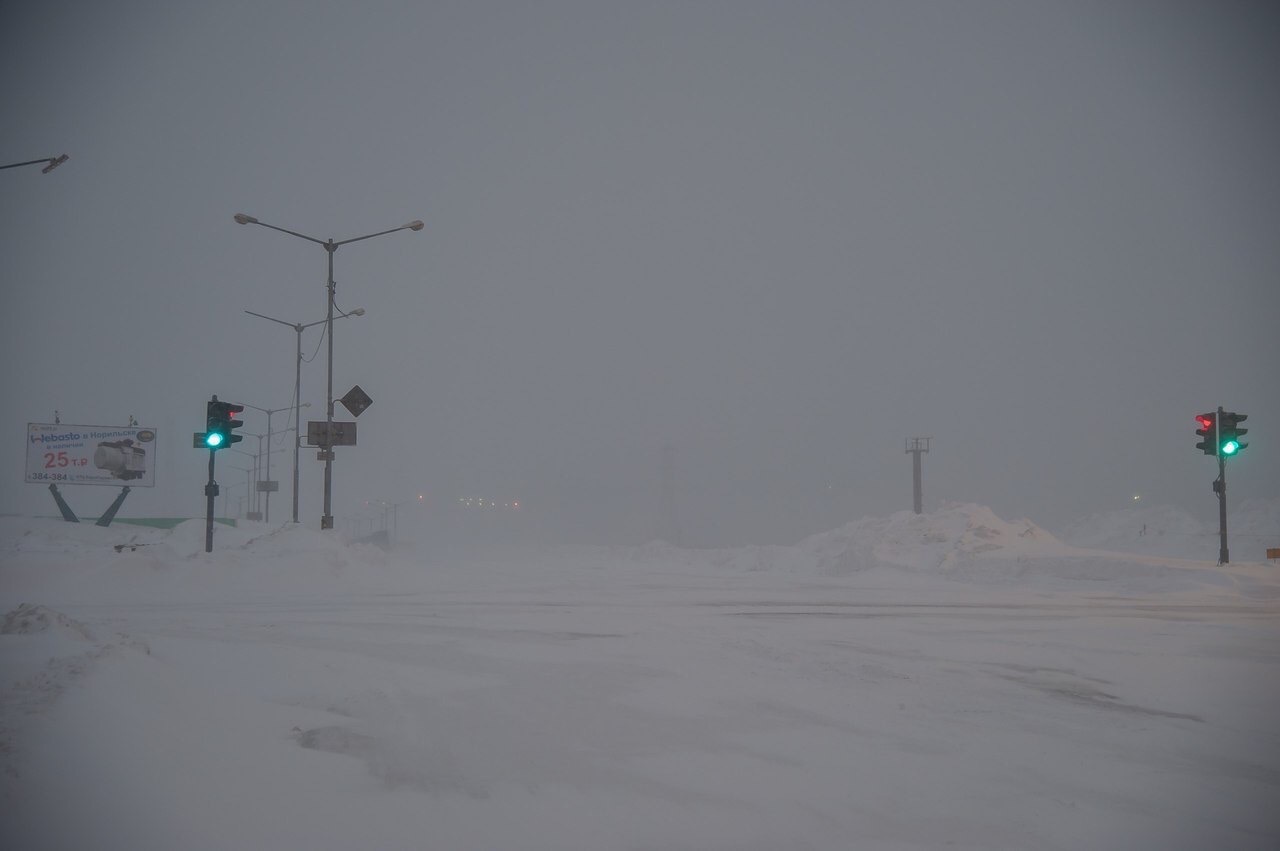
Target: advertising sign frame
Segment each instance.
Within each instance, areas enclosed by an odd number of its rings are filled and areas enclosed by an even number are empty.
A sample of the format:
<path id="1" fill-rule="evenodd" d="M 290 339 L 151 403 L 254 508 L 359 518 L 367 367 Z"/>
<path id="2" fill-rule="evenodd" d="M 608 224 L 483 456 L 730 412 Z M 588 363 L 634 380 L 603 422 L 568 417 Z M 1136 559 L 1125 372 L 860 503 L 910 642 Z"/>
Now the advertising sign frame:
<path id="1" fill-rule="evenodd" d="M 29 422 L 27 432 L 25 483 L 68 485 L 75 484 L 138 487 L 155 487 L 155 448 L 157 440 L 157 429 L 140 426 L 111 426 Z"/>

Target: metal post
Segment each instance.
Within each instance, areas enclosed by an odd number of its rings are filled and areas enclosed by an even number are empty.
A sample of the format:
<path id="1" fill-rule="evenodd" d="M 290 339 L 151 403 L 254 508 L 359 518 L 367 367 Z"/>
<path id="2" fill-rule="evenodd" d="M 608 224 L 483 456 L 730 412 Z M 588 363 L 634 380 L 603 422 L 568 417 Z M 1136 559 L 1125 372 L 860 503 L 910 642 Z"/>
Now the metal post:
<path id="1" fill-rule="evenodd" d="M 206 552 L 212 552 L 213 536 L 214 508 L 215 499 L 218 493 L 218 487 L 215 481 L 215 450 L 209 449 L 208 480 L 205 490 L 207 500 L 206 521 Z"/>
<path id="2" fill-rule="evenodd" d="M 258 491 L 256 510 L 262 515 L 262 505 L 264 500 L 261 489 L 259 491 L 259 484 L 262 480 L 262 470 L 264 465 L 263 458 L 263 435 L 256 435 L 258 442 L 258 454 L 255 458 L 255 491 Z M 265 522 L 265 515 L 259 517 L 261 522 Z M 269 456 L 270 447 L 268 443 L 267 452 Z"/>
<path id="3" fill-rule="evenodd" d="M 62 496 L 57 487 L 56 483 L 50 483 L 49 489 L 65 521 L 75 523 L 79 523 L 78 519 L 69 505 Z"/>
<path id="4" fill-rule="evenodd" d="M 269 483 L 271 479 L 270 464 L 272 425 L 272 411 L 267 410 L 268 422 L 268 429 L 266 439 L 267 452 L 265 462 L 265 478 Z M 265 506 L 264 511 L 264 523 L 269 521 L 270 490 L 267 490 L 264 502 Z"/>
<path id="5" fill-rule="evenodd" d="M 295 423 L 293 455 L 293 485 L 292 508 L 292 520 L 295 524 L 299 522 L 299 454 L 300 432 L 300 368 L 302 360 L 301 338 L 303 329 L 302 324 L 295 325 L 297 340 L 295 386 Z"/>
<path id="6" fill-rule="evenodd" d="M 1219 405 L 1215 421 L 1215 445 L 1218 449 L 1219 476 L 1216 489 L 1218 493 L 1219 505 L 1220 535 L 1220 544 L 1219 565 L 1229 564 L 1229 555 L 1227 533 L 1225 460 L 1221 446 L 1221 427 L 1223 408 Z"/>
<path id="7" fill-rule="evenodd" d="M 913 508 L 916 515 L 922 514 L 922 474 L 921 455 L 929 452 L 930 437 L 917 437 L 908 439 L 905 452 L 913 455 Z"/>
<path id="8" fill-rule="evenodd" d="M 322 529 L 333 529 L 333 522 L 331 508 L 333 447 L 332 442 L 333 404 L 333 354 L 334 350 L 333 329 L 335 298 L 335 283 L 333 275 L 334 253 L 337 247 L 331 238 L 324 243 L 328 256 L 328 271 L 327 282 L 328 298 L 326 328 L 328 336 L 328 356 L 326 406 L 326 434 L 324 483 Z"/>
<path id="9" fill-rule="evenodd" d="M 112 521 L 127 496 L 131 491 L 130 487 L 123 486 L 120 493 L 113 502 L 96 523 L 97 526 L 104 527 L 108 527 Z"/>
<path id="10" fill-rule="evenodd" d="M 913 509 L 915 514 L 922 514 L 922 491 L 921 452 L 913 452 Z"/>

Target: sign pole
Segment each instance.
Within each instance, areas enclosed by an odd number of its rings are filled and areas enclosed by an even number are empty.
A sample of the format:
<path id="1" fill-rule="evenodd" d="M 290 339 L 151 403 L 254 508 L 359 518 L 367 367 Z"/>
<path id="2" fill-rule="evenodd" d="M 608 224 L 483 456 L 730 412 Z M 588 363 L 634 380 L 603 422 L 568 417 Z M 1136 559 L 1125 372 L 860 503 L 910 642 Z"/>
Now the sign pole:
<path id="1" fill-rule="evenodd" d="M 58 506 L 63 517 L 66 522 L 79 523 L 78 519 L 69 505 L 62 496 L 55 483 L 49 483 L 49 489 Z"/>
<path id="2" fill-rule="evenodd" d="M 214 511 L 215 498 L 219 492 L 218 487 L 214 479 L 215 465 L 215 450 L 209 449 L 208 480 L 205 490 L 207 500 L 206 523 L 206 541 L 205 552 L 212 552 Z"/>
<path id="3" fill-rule="evenodd" d="M 129 486 L 122 486 L 121 492 L 100 518 L 96 521 L 96 525 L 102 527 L 108 527 L 131 490 Z"/>

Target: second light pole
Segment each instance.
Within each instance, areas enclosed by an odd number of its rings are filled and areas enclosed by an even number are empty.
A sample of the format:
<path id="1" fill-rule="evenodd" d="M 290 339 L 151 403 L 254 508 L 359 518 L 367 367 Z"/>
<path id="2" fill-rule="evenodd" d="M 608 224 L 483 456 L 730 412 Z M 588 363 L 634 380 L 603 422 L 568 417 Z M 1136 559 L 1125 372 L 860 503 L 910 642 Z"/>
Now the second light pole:
<path id="1" fill-rule="evenodd" d="M 403 230 L 420 231 L 424 228 L 424 222 L 416 220 L 401 226 L 361 236 L 338 241 L 332 239 L 324 240 L 263 222 L 248 214 L 236 213 L 233 219 L 239 224 L 254 224 L 288 234 L 322 246 L 326 250 L 328 258 L 326 331 L 328 336 L 328 357 L 326 407 L 326 426 L 324 452 L 325 463 L 323 509 L 321 529 L 333 529 L 333 517 L 331 512 L 333 447 L 331 443 L 334 405 L 333 392 L 333 325 L 335 305 L 335 283 L 333 273 L 334 254 L 340 246 Z"/>
<path id="2" fill-rule="evenodd" d="M 301 339 L 304 329 L 328 322 L 324 319 L 308 323 L 292 323 L 273 317 L 251 311 L 245 309 L 245 313 L 272 321 L 294 329 L 296 333 L 295 386 L 295 438 L 293 450 L 293 508 L 292 522 L 299 523 L 299 451 L 300 419 L 298 410 L 300 399 L 300 369 L 302 361 L 302 352 Z M 347 312 L 339 312 L 338 318 L 353 316 L 362 316 L 366 311 L 362 308 L 357 308 Z"/>

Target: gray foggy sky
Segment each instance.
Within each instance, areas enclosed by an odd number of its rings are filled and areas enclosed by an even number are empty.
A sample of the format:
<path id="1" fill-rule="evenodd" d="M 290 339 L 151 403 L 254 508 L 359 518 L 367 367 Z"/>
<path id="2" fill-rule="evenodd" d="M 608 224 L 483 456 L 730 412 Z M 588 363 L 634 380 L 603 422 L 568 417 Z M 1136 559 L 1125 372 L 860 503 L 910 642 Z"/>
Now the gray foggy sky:
<path id="1" fill-rule="evenodd" d="M 427 227 L 348 246 L 336 252 L 337 304 L 369 313 L 336 324 L 336 396 L 358 382 L 375 400 L 359 420 L 360 446 L 337 455 L 334 512 L 341 524 L 367 499 L 517 498 L 557 537 L 636 543 L 662 535 L 662 447 L 672 446 L 674 503 L 687 544 L 785 543 L 861 516 L 911 508 L 911 464 L 903 438 L 931 434 L 935 448 L 924 460 L 926 508 L 961 499 L 1053 527 L 1088 512 L 1129 506 L 1134 493 L 1214 522 L 1213 461 L 1194 450 L 1194 414 L 1220 404 L 1250 414 L 1250 448 L 1230 466 L 1230 501 L 1278 494 L 1280 210 L 1280 16 L 1272 3 L 1072 2 L 194 3 L 170 1 L 7 5 L 0 30 L 5 163 L 68 152 L 72 159 L 48 176 L 33 167 L 3 171 L 5 417 L 0 424 L 0 512 L 52 513 L 45 487 L 22 484 L 26 422 L 123 423 L 129 414 L 160 431 L 157 486 L 129 496 L 130 514 L 202 514 L 206 454 L 189 447 L 209 395 L 275 409 L 292 401 L 295 335 L 243 310 L 309 323 L 325 316 L 325 252 L 319 246 L 231 219 L 236 212 L 321 238 L 347 239 L 421 218 Z M 304 417 L 324 419 L 324 349 L 303 371 Z M 318 526 L 322 464 L 303 451 L 303 521 Z M 68 487 L 73 506 L 96 517 L 114 491 Z M 282 486 L 272 519 L 288 516 L 290 453 L 272 456 Z M 1218 335 L 1234 340 L 1230 355 L 1213 355 Z M 315 328 L 303 336 L 306 356 L 321 344 Z M 222 452 L 219 465 L 250 462 Z"/>

